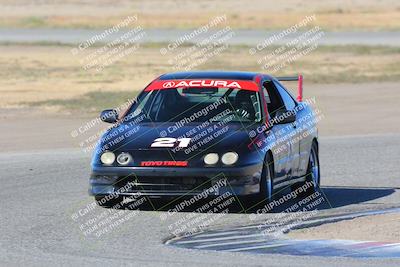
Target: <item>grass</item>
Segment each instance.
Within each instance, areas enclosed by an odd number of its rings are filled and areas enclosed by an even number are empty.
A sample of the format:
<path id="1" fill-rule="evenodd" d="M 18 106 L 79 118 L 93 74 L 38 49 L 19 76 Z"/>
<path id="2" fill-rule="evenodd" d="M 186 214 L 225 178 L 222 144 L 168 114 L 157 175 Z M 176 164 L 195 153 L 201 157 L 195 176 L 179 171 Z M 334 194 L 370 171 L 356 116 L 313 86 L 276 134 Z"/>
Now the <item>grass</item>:
<path id="1" fill-rule="evenodd" d="M 108 107 L 109 108 L 114 108 L 126 102 L 130 99 L 135 98 L 139 91 L 134 91 L 130 92 L 126 91 L 121 92 L 111 91 L 93 91 L 85 94 L 79 97 L 70 99 L 56 99 L 34 102 L 22 103 L 33 107 L 50 106 L 56 106 L 71 111 L 77 111 L 81 113 L 97 113 L 100 109 Z"/>
<path id="2" fill-rule="evenodd" d="M 48 23 L 47 19 L 43 17 L 30 16 L 28 17 L 24 17 L 19 19 L 18 24 L 22 25 L 27 28 L 38 28 L 45 27 L 49 24 Z"/>
<path id="3" fill-rule="evenodd" d="M 358 45 L 337 45 L 335 46 L 320 46 L 318 49 L 319 52 L 324 53 L 346 53 L 358 55 L 372 55 L 374 54 L 379 55 L 396 54 L 400 54 L 400 47 L 384 46 L 380 45 L 376 46 Z"/>
<path id="4" fill-rule="evenodd" d="M 81 56 L 72 56 L 71 51 L 72 46 L 59 46 L 55 44 L 44 43 L 38 44 L 9 44 L 0 46 L 0 94 L 2 98 L 0 108 L 28 106 L 39 107 L 58 107 L 69 111 L 92 112 L 119 104 L 132 97 L 153 79 L 163 73 L 175 71 L 168 61 L 171 57 L 161 55 L 159 51 L 166 44 L 144 44 L 134 53 L 124 57 L 99 72 L 92 70 L 84 70 L 80 62 Z M 307 55 L 300 58 L 273 75 L 279 76 L 283 75 L 304 74 L 306 84 L 313 83 L 356 83 L 400 81 L 400 48 L 384 46 L 322 46 Z M 257 64 L 258 57 L 249 55 L 249 46 L 231 46 L 219 55 L 211 58 L 204 63 L 196 67 L 195 70 L 207 70 L 211 69 L 251 71 L 268 73 Z M 183 45 L 175 51 L 180 54 L 188 47 Z M 276 48 L 274 47 L 257 55 L 262 56 Z M 94 52 L 95 46 L 89 51 Z"/>
<path id="5" fill-rule="evenodd" d="M 400 12 L 384 11 L 386 12 L 354 13 L 316 13 L 317 20 L 303 28 L 304 30 L 309 29 L 317 25 L 326 31 L 396 31 L 400 30 Z M 35 16 L 23 17 L 12 17 L 4 16 L 0 17 L 0 27 L 5 28 L 70 28 L 101 29 L 108 28 L 118 23 L 129 14 L 121 14 L 121 16 L 98 18 L 86 15 L 75 17 L 46 16 L 42 17 Z M 234 29 L 282 30 L 288 28 L 302 20 L 307 13 L 274 13 L 267 16 L 263 13 L 249 14 L 244 13 L 242 14 L 227 14 L 227 22 L 216 27 L 221 28 L 227 25 Z M 175 13 L 169 13 L 157 16 L 153 16 L 145 13 L 140 14 L 141 19 L 139 23 L 131 26 L 133 27 L 138 24 L 147 29 L 157 28 L 192 29 L 198 28 L 199 26 L 207 24 L 210 19 L 221 14 L 214 13 L 203 14 L 199 16 L 194 12 L 191 14 L 179 15 Z"/>

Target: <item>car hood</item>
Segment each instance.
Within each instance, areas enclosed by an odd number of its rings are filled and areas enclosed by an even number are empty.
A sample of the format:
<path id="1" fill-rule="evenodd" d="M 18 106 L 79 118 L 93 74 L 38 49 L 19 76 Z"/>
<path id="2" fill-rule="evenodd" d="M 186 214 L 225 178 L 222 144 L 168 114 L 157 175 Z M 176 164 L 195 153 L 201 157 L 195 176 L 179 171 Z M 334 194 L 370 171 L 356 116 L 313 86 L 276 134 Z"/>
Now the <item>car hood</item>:
<path id="1" fill-rule="evenodd" d="M 113 127 L 104 134 L 100 143 L 101 146 L 106 146 L 106 150 L 119 151 L 142 150 L 169 150 L 174 149 L 169 147 L 151 147 L 157 138 L 190 138 L 189 143 L 183 149 L 194 149 L 198 151 L 213 150 L 217 151 L 222 150 L 227 150 L 238 149 L 242 147 L 246 147 L 251 141 L 247 133 L 253 129 L 246 129 L 241 123 L 232 123 L 223 125 L 215 123 L 206 125 L 198 123 L 192 123 L 180 126 L 175 123 L 144 123 L 133 125 L 128 123 L 124 123 L 116 127 Z"/>

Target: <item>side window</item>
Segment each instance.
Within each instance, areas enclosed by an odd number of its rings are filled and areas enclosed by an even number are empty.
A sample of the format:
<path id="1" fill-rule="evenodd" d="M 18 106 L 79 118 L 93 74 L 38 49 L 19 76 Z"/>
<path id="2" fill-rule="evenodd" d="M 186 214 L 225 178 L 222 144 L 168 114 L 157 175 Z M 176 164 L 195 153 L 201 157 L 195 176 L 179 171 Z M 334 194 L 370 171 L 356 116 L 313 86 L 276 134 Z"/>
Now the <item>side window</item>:
<path id="1" fill-rule="evenodd" d="M 273 81 L 268 81 L 263 83 L 263 90 L 264 96 L 267 106 L 268 111 L 271 115 L 273 117 L 278 110 L 285 109 L 285 107 L 280 95 L 280 94 L 274 85 Z"/>
<path id="2" fill-rule="evenodd" d="M 263 92 L 265 101 L 267 105 L 271 104 L 271 100 L 267 91 L 265 87 L 263 87 Z"/>
<path id="3" fill-rule="evenodd" d="M 283 101 L 287 111 L 295 110 L 293 109 L 296 107 L 296 103 L 295 102 L 288 92 L 278 83 L 274 82 L 276 83 L 274 83 Z"/>

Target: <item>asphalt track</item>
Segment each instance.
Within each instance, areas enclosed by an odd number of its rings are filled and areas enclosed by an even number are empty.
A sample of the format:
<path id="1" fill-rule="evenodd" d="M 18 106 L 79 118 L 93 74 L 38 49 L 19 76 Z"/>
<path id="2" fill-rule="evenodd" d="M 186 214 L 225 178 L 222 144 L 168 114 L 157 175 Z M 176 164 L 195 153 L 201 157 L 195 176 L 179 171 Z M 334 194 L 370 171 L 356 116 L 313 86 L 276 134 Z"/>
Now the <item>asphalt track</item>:
<path id="1" fill-rule="evenodd" d="M 223 227 L 219 230 L 202 231 L 186 236 L 178 236 L 166 241 L 166 244 L 185 248 L 223 251 L 234 252 L 244 252 L 264 254 L 274 254 L 303 256 L 308 255 L 312 256 L 366 258 L 400 258 L 400 243 L 396 242 L 361 241 L 357 240 L 324 239 L 306 240 L 294 238 L 287 238 L 285 227 L 289 227 L 291 230 L 300 229 L 367 216 L 374 216 L 379 214 L 400 213 L 400 208 L 390 208 L 372 211 L 351 212 L 347 214 L 331 215 L 318 218 L 310 217 L 308 220 L 298 221 L 294 218 L 286 222 L 280 227 L 276 227 L 276 222 L 265 224 L 259 224 L 229 228 Z"/>
<path id="2" fill-rule="evenodd" d="M 94 36 L 102 34 L 104 30 L 72 29 L 10 29 L 0 28 L 0 42 L 22 43 L 31 42 L 35 43 L 48 42 L 67 44 L 76 44 L 87 41 Z M 357 31 L 353 32 L 325 32 L 322 38 L 318 40 L 318 44 L 323 45 L 375 45 L 400 46 L 400 32 L 392 31 L 367 32 Z M 281 31 L 241 30 L 234 30 L 235 34 L 232 38 L 226 40 L 226 43 L 233 45 L 237 44 L 255 46 L 271 36 L 279 34 Z M 173 42 L 184 36 L 189 36 L 194 30 L 158 29 L 145 29 L 146 35 L 137 42 L 145 42 L 168 43 Z M 197 42 L 218 32 L 218 30 L 210 30 L 206 33 L 190 38 L 189 42 Z M 279 45 L 285 44 L 302 34 L 302 31 L 297 33 L 289 35 L 274 42 Z M 110 42 L 125 34 L 127 32 L 122 30 L 117 33 L 111 34 L 100 40 L 100 42 Z"/>
<path id="3" fill-rule="evenodd" d="M 10 266 L 26 264 L 31 266 L 58 265 L 104 265 L 117 266 L 124 265 L 163 266 L 196 266 L 210 264 L 224 266 L 246 265 L 293 266 L 400 266 L 400 259 L 378 259 L 260 254 L 183 249 L 163 244 L 172 236 L 169 227 L 190 213 L 182 212 L 163 220 L 164 211 L 152 211 L 152 207 L 139 211 L 125 210 L 120 213 L 131 217 L 108 234 L 98 237 L 84 235 L 80 228 L 80 222 L 73 219 L 73 215 L 92 201 L 87 195 L 90 156 L 76 149 L 60 148 L 55 150 L 44 150 L 4 152 L 0 153 L 1 204 L 0 209 L 0 264 Z M 400 135 L 395 134 L 368 136 L 349 136 L 321 138 L 322 189 L 330 204 L 320 210 L 320 216 L 324 215 L 398 207 L 400 202 L 399 156 L 400 146 Z M 249 218 L 250 214 L 241 214 L 229 213 L 222 217 L 215 215 L 215 220 L 211 227 L 225 228 L 255 224 Z M 92 212 L 109 211 L 95 207 Z M 366 233 L 366 238 L 374 239 Z"/>

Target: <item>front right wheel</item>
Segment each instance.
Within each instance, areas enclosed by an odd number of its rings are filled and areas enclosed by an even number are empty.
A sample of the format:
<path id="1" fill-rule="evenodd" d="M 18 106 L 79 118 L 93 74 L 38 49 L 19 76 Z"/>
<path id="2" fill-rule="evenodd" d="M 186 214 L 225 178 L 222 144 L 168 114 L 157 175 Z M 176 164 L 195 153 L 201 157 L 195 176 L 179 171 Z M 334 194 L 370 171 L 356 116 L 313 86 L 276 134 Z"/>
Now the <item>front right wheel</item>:
<path id="1" fill-rule="evenodd" d="M 301 195 L 304 196 L 310 195 L 314 193 L 319 189 L 320 185 L 320 172 L 319 155 L 317 142 L 313 141 L 310 152 L 309 160 L 307 170 L 305 177 L 305 181 L 301 183 L 297 183 L 291 186 L 292 191 L 294 191 L 298 189 L 306 184 L 311 184 L 311 186 L 307 186 L 307 190 Z"/>
<path id="2" fill-rule="evenodd" d="M 253 210 L 257 208 L 261 208 L 264 205 L 270 203 L 273 199 L 273 183 L 274 173 L 273 160 L 270 154 L 267 154 L 264 161 L 261 177 L 260 184 L 260 189 L 258 194 L 242 198 L 243 202 L 242 203 L 246 210 Z"/>
<path id="3" fill-rule="evenodd" d="M 272 201 L 273 199 L 273 179 L 274 175 L 273 160 L 270 155 L 271 154 L 267 154 L 266 159 L 265 159 L 263 168 L 262 173 L 260 185 L 260 191 L 259 198 L 261 201 L 265 201 L 268 203 Z"/>

